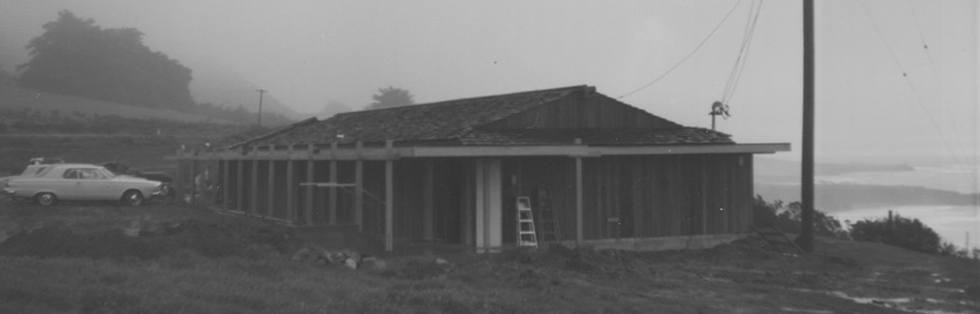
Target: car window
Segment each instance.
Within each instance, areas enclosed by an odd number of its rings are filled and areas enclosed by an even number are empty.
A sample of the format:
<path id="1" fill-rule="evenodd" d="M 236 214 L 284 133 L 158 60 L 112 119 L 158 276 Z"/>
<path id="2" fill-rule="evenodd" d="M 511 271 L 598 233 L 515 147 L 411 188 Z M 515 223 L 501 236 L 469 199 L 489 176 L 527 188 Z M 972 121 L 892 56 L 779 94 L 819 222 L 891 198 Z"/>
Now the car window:
<path id="1" fill-rule="evenodd" d="M 82 169 L 79 169 L 79 171 L 81 179 L 93 180 L 98 179 L 105 179 L 106 177 L 99 171 L 98 170 L 100 169 L 92 168 L 86 168 Z"/>
<path id="2" fill-rule="evenodd" d="M 102 175 L 106 178 L 111 178 L 116 176 L 116 174 L 109 170 L 105 168 L 100 168 L 99 170 Z"/>
<path id="3" fill-rule="evenodd" d="M 73 169 L 68 169 L 64 172 L 63 177 L 63 178 L 70 179 L 80 179 L 81 177 L 80 172 L 79 174 L 79 169 L 77 169 L 71 168 Z"/>
<path id="4" fill-rule="evenodd" d="M 43 166 L 45 167 L 38 167 L 36 171 L 32 174 L 36 177 L 39 177 L 44 175 L 53 167 L 47 166 Z"/>

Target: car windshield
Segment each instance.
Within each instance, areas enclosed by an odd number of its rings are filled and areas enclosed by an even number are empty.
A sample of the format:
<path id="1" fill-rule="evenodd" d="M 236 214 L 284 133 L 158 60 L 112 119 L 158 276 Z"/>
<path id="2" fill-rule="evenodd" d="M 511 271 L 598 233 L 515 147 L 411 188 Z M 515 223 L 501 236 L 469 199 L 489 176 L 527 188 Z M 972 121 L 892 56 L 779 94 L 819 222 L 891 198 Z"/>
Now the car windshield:
<path id="1" fill-rule="evenodd" d="M 99 171 L 103 174 L 105 178 L 111 178 L 116 176 L 118 176 L 109 170 L 104 168 L 100 168 Z"/>

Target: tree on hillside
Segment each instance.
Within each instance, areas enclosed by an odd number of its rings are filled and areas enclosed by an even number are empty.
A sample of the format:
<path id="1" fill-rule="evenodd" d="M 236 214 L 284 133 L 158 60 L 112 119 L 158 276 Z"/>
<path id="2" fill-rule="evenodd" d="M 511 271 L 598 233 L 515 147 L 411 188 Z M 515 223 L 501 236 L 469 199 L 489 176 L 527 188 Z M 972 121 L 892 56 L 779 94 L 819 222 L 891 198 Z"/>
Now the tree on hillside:
<path id="1" fill-rule="evenodd" d="M 386 108 L 410 105 L 414 104 L 413 95 L 407 90 L 390 86 L 386 88 L 380 88 L 376 94 L 372 96 L 374 102 L 368 105 L 366 109 L 375 109 Z"/>
<path id="2" fill-rule="evenodd" d="M 768 202 L 757 194 L 754 204 L 753 222 L 756 227 L 765 227 L 772 226 L 784 232 L 791 233 L 801 233 L 801 224 L 802 205 L 798 202 L 793 202 L 787 205 L 779 200 Z M 822 236 L 843 238 L 847 238 L 847 232 L 839 221 L 835 218 L 819 210 L 814 210 L 814 230 L 817 235 Z"/>
<path id="3" fill-rule="evenodd" d="M 854 223 L 851 227 L 851 234 L 854 240 L 879 242 L 927 253 L 940 253 L 949 254 L 956 249 L 945 248 L 939 235 L 932 229 L 917 219 L 911 219 L 897 215 L 875 219 L 865 219 Z"/>
<path id="4" fill-rule="evenodd" d="M 66 10 L 58 12 L 58 19 L 43 25 L 44 33 L 32 39 L 26 47 L 29 51 L 30 61 L 17 67 L 20 72 L 20 80 L 23 86 L 54 92 L 148 107 L 184 108 L 194 104 L 188 87 L 191 80 L 191 70 L 160 52 L 152 51 L 142 43 L 143 33 L 134 28 L 101 28 L 91 19 L 83 19 Z"/>

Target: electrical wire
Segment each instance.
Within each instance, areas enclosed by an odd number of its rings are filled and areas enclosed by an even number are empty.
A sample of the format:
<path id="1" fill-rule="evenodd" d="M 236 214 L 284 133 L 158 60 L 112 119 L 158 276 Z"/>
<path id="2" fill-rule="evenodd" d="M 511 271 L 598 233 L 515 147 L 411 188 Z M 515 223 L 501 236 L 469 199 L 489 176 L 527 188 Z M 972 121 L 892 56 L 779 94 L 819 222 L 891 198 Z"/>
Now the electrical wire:
<path id="1" fill-rule="evenodd" d="M 759 0 L 750 7 L 749 16 L 747 19 L 742 42 L 740 46 L 739 52 L 724 90 L 721 101 L 726 107 L 730 104 L 739 83 L 741 77 L 748 62 L 748 58 L 750 53 L 754 35 L 764 0 Z"/>
<path id="2" fill-rule="evenodd" d="M 926 55 L 931 65 L 935 65 L 933 58 L 930 51 L 929 46 L 926 40 L 917 16 L 916 11 L 912 3 L 912 0 L 909 0 L 908 2 L 912 16 L 912 19 L 916 28 L 918 32 L 919 38 L 922 45 L 922 49 Z"/>
<path id="3" fill-rule="evenodd" d="M 652 86 L 668 76 L 672 72 L 689 59 L 704 46 L 704 45 L 720 28 L 729 18 L 742 1 L 738 0 L 713 29 L 697 44 L 695 48 L 682 58 L 675 63 L 663 73 L 651 81 L 616 98 L 617 99 L 622 99 Z"/>
<path id="4" fill-rule="evenodd" d="M 863 10 L 863 12 L 868 19 L 874 33 L 892 57 L 894 63 L 901 73 L 903 79 L 906 83 L 913 95 L 915 99 L 914 103 L 923 111 L 933 128 L 937 131 L 940 138 L 940 143 L 946 151 L 952 154 L 953 159 L 957 162 L 964 162 L 961 158 L 963 155 L 956 148 L 956 144 L 949 144 L 941 127 L 938 121 L 926 107 L 922 102 L 921 96 L 914 84 L 891 45 L 885 40 L 882 32 L 878 26 L 870 10 L 864 1 L 857 1 Z"/>

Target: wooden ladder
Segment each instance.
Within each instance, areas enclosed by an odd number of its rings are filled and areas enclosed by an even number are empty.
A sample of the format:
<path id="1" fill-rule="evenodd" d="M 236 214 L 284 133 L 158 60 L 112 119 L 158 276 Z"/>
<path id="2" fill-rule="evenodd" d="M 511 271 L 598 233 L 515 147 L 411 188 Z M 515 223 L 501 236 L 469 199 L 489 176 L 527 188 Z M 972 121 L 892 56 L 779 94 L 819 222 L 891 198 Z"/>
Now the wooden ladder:
<path id="1" fill-rule="evenodd" d="M 518 234 L 517 243 L 519 247 L 531 247 L 538 248 L 538 243 L 537 234 L 535 230 L 535 224 L 531 207 L 530 198 L 525 196 L 519 196 L 516 200 L 517 216 L 518 220 L 517 225 Z"/>
<path id="2" fill-rule="evenodd" d="M 537 203 L 538 223 L 537 228 L 539 231 L 540 240 L 543 242 L 560 242 L 560 225 L 553 209 L 550 203 L 550 198 L 545 189 L 539 189 L 537 193 Z"/>
<path id="3" fill-rule="evenodd" d="M 804 252 L 797 244 L 784 233 L 775 226 L 767 226 L 763 227 L 753 227 L 753 231 L 764 241 L 766 242 L 767 246 L 774 250 L 784 253 L 788 253 L 799 254 Z"/>

